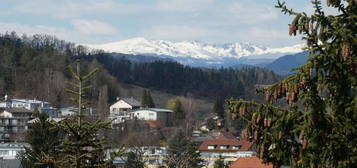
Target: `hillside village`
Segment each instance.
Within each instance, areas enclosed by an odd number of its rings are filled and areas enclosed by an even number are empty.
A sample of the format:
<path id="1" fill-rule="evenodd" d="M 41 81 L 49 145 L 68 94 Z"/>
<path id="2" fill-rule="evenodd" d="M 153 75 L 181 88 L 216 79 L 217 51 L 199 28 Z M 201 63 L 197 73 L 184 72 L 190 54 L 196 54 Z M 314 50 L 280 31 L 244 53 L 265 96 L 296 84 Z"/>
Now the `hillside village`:
<path id="1" fill-rule="evenodd" d="M 4 101 L 0 102 L 0 142 L 0 163 L 7 164 L 11 164 L 19 166 L 20 162 L 17 159 L 16 155 L 25 150 L 25 147 L 29 147 L 25 139 L 26 131 L 31 130 L 31 125 L 38 121 L 34 113 L 45 113 L 50 121 L 60 122 L 62 119 L 76 115 L 73 111 L 75 107 L 54 108 L 47 101 L 32 99 L 9 99 L 6 94 Z M 217 160 L 222 159 L 226 165 L 231 165 L 231 168 L 240 167 L 246 163 L 239 164 L 241 158 L 248 159 L 256 159 L 255 146 L 253 142 L 246 141 L 232 135 L 231 133 L 214 129 L 210 130 L 205 126 L 201 125 L 190 133 L 190 138 L 197 146 L 200 153 L 200 158 L 203 160 L 202 167 L 213 168 Z M 156 134 L 164 130 L 173 130 L 177 128 L 173 126 L 173 110 L 164 108 L 155 108 L 143 107 L 139 101 L 132 97 L 128 98 L 117 98 L 117 101 L 108 108 L 109 114 L 105 119 L 112 120 L 111 127 L 114 128 L 114 133 L 117 128 L 124 130 L 128 123 L 136 121 L 142 123 L 151 134 Z M 151 145 L 129 146 L 125 151 L 140 150 L 147 167 L 159 167 L 165 165 L 165 158 L 167 155 L 167 145 L 162 143 L 157 145 L 149 144 Z M 122 167 L 125 162 L 125 158 L 121 157 L 114 160 L 115 167 Z M 88 114 L 95 115 L 95 109 L 89 109 Z M 109 151 L 117 149 L 113 146 Z M 217 122 L 217 129 L 221 123 Z M 217 121 L 219 117 L 216 116 L 214 117 Z"/>

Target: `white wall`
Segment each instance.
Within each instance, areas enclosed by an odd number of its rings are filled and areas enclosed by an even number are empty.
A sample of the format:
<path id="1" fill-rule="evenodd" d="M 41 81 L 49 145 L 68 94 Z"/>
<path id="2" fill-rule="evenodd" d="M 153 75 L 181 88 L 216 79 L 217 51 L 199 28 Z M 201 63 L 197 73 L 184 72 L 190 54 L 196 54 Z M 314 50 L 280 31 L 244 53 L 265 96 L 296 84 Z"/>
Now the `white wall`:
<path id="1" fill-rule="evenodd" d="M 119 101 L 110 106 L 110 113 L 113 114 L 119 114 L 120 109 L 132 109 L 132 106 L 125 102 L 126 101 L 120 100 Z"/>
<path id="2" fill-rule="evenodd" d="M 8 118 L 12 118 L 13 117 L 12 113 L 6 112 L 8 111 L 2 111 L 4 112 L 0 113 L 0 117 Z"/>
<path id="3" fill-rule="evenodd" d="M 142 109 L 144 110 L 138 110 L 134 112 L 130 113 L 132 114 L 132 117 L 136 118 L 135 117 L 141 120 L 155 120 L 156 122 L 157 118 L 157 112 L 150 110 Z"/>
<path id="4" fill-rule="evenodd" d="M 18 146 L 14 147 L 0 147 L 0 157 L 4 159 L 16 159 L 16 155 L 20 152 L 24 150 L 24 147 L 21 147 Z"/>

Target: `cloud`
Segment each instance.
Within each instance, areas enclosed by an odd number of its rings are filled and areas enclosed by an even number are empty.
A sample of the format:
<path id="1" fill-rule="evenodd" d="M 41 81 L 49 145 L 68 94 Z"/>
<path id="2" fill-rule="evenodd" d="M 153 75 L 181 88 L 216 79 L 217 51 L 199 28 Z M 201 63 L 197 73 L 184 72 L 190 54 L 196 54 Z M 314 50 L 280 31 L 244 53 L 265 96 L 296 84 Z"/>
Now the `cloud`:
<path id="1" fill-rule="evenodd" d="M 54 27 L 43 25 L 29 25 L 13 23 L 0 22 L 0 33 L 10 32 L 14 31 L 19 35 L 25 34 L 27 35 L 42 34 L 53 35 L 57 37 L 62 40 L 66 40 L 71 42 L 82 43 L 90 43 L 107 42 L 120 39 L 120 35 L 117 34 L 113 35 L 94 34 L 90 32 L 94 30 L 95 29 L 91 29 L 90 31 L 84 32 L 80 32 L 80 30 L 76 29 L 71 30 L 63 28 L 58 27 Z M 102 28 L 101 33 L 107 32 L 108 34 L 108 31 Z M 90 33 L 91 34 L 86 34 L 86 33 Z"/>
<path id="2" fill-rule="evenodd" d="M 75 28 L 75 30 L 82 34 L 89 35 L 94 35 L 92 34 L 99 35 L 111 35 L 120 33 L 118 31 L 118 30 L 109 24 L 96 20 L 74 20 L 71 22 Z"/>
<path id="3" fill-rule="evenodd" d="M 159 0 L 156 6 L 159 10 L 171 11 L 178 12 L 196 12 L 203 9 L 210 7 L 213 4 L 214 0 Z"/>
<path id="4" fill-rule="evenodd" d="M 186 40 L 193 40 L 200 39 L 207 35 L 208 31 L 204 29 L 199 27 L 195 27 L 176 25 L 157 25 L 150 28 L 150 29 L 143 32 L 143 36 L 153 39 L 160 39 L 177 41 Z"/>
<path id="5" fill-rule="evenodd" d="M 239 38 L 239 40 L 244 41 L 260 44 L 262 44 L 266 46 L 285 46 L 291 44 L 293 44 L 302 43 L 301 38 L 300 36 L 293 37 L 288 35 L 288 28 L 285 29 L 287 30 L 281 30 L 264 28 L 256 27 L 252 27 L 246 31 L 242 31 L 235 34 L 235 37 Z"/>
<path id="6" fill-rule="evenodd" d="M 37 25 L 33 26 L 20 24 L 14 23 L 8 23 L 0 22 L 0 32 L 2 33 L 15 31 L 18 34 L 28 34 L 26 35 L 42 34 L 55 35 L 60 38 L 68 39 L 68 38 L 72 33 L 69 31 L 65 29 L 61 28 L 44 26 L 45 25 Z"/>
<path id="7" fill-rule="evenodd" d="M 75 0 L 77 1 L 69 0 L 60 0 L 62 1 L 54 0 L 33 0 L 29 1 L 23 1 L 17 2 L 13 8 L 9 9 L 10 10 L 22 13 L 51 16 L 52 17 L 60 19 L 76 18 L 80 18 L 84 16 L 92 15 L 111 14 L 131 14 L 140 11 L 144 11 L 146 7 L 143 5 L 139 4 L 121 3 L 117 1 L 113 0 Z M 19 1 L 15 0 L 13 1 Z"/>
<path id="8" fill-rule="evenodd" d="M 271 6 L 264 4 L 256 3 L 258 2 L 247 2 L 243 3 L 239 2 L 235 2 L 231 4 L 226 5 L 227 13 L 228 11 L 227 16 L 229 16 L 234 19 L 238 22 L 244 24 L 256 24 L 273 20 L 278 19 L 278 13 L 279 11 Z"/>

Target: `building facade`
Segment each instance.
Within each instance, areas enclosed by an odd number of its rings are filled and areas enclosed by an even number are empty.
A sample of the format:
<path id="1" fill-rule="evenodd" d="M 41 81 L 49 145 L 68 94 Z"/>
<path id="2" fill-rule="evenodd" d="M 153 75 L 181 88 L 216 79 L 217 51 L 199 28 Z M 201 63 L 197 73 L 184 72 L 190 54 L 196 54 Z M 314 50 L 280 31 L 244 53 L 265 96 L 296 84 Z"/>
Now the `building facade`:
<path id="1" fill-rule="evenodd" d="M 21 137 L 28 128 L 27 126 L 27 122 L 31 119 L 32 119 L 32 111 L 24 108 L 3 108 L 1 109 L 0 110 L 0 142 L 9 142 L 13 141 L 18 140 L 20 141 L 24 139 L 24 137 Z"/>
<path id="2" fill-rule="evenodd" d="M 170 126 L 172 123 L 172 115 L 173 111 L 169 109 L 150 108 L 146 108 L 144 109 L 140 109 L 130 112 L 130 118 L 132 119 L 147 120 L 157 121 L 163 126 Z"/>
<path id="3" fill-rule="evenodd" d="M 25 150 L 25 147 L 29 147 L 30 145 L 26 143 L 0 143 L 0 159 L 5 159 L 3 160 L 12 159 L 16 159 L 16 156 L 21 152 Z"/>
<path id="4" fill-rule="evenodd" d="M 246 157 L 250 157 L 256 155 L 256 153 L 253 148 L 253 142 L 252 142 L 230 138 L 228 138 L 225 136 L 219 136 L 215 139 L 208 139 L 206 140 L 200 145 L 199 150 L 201 153 L 201 157 L 204 161 L 204 164 L 206 168 L 211 168 L 214 166 L 214 162 L 220 158 L 221 157 L 223 158 L 224 162 L 228 165 L 238 159 L 236 158 Z"/>
<path id="5" fill-rule="evenodd" d="M 132 110 L 139 109 L 141 106 L 140 102 L 135 99 L 131 97 L 132 98 L 118 98 L 117 102 L 116 102 L 110 106 L 110 114 L 118 115 L 123 116 L 128 115 L 128 113 Z"/>
<path id="6" fill-rule="evenodd" d="M 46 113 L 50 118 L 53 118 L 58 117 L 58 113 L 57 109 L 52 107 L 49 103 L 45 101 L 41 101 L 34 99 L 33 100 L 29 99 L 13 99 L 7 100 L 7 97 L 5 101 L 0 103 L 0 108 L 22 108 L 33 111 L 37 109 L 40 112 Z"/>

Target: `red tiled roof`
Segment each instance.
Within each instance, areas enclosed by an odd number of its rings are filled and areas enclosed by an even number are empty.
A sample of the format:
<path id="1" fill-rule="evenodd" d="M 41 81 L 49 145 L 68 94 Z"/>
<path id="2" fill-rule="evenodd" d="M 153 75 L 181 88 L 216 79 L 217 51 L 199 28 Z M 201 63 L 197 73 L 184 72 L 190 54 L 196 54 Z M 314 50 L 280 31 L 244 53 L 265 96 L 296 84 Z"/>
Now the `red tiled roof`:
<path id="1" fill-rule="evenodd" d="M 262 163 L 262 160 L 257 157 L 243 157 L 238 159 L 231 164 L 229 168 L 273 168 L 273 165 L 271 164 L 266 164 Z"/>
<path id="2" fill-rule="evenodd" d="M 148 120 L 150 121 L 146 121 L 146 124 L 151 128 L 159 128 L 160 127 L 160 123 L 156 121 L 152 120 Z"/>
<path id="3" fill-rule="evenodd" d="M 228 152 L 245 151 L 250 150 L 253 144 L 253 142 L 246 141 L 242 140 L 232 139 L 208 139 L 210 140 L 206 140 L 200 145 L 199 149 L 200 151 L 204 151 L 223 152 Z M 220 146 L 224 146 L 226 145 L 229 147 L 226 149 L 221 149 Z M 208 146 L 213 146 L 216 148 L 212 149 L 208 149 Z M 239 146 L 239 148 L 237 149 L 233 149 L 234 146 Z"/>
<path id="4" fill-rule="evenodd" d="M 216 139 L 236 139 L 236 137 L 235 137 L 231 134 L 227 132 L 223 132 L 219 134 L 219 137 L 218 135 Z"/>

